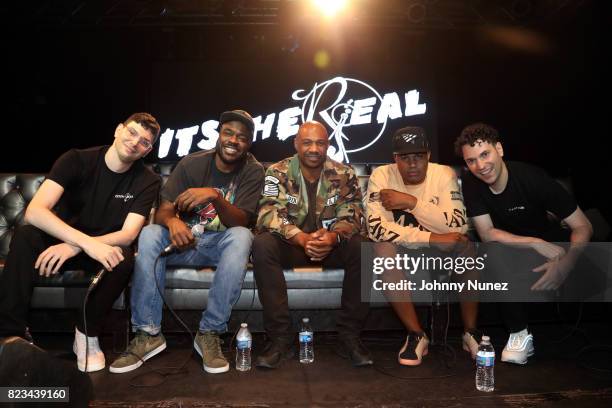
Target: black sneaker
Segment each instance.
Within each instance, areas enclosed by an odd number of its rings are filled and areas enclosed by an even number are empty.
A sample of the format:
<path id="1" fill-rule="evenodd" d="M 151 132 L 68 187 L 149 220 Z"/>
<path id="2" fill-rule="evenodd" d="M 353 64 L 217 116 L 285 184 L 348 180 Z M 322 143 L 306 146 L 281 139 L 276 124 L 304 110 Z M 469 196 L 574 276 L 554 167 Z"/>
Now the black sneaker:
<path id="1" fill-rule="evenodd" d="M 418 333 L 410 332 L 407 336 L 404 344 L 398 354 L 398 361 L 400 365 L 415 366 L 420 365 L 422 361 L 422 357 L 428 354 L 428 348 L 429 340 L 425 333 Z"/>
<path id="2" fill-rule="evenodd" d="M 335 351 L 339 355 L 344 358 L 349 358 L 354 366 L 359 367 L 373 365 L 373 361 L 370 353 L 363 344 L 358 336 L 339 336 Z"/>
<path id="3" fill-rule="evenodd" d="M 284 361 L 293 358 L 295 354 L 295 351 L 292 344 L 292 340 L 286 339 L 274 339 L 269 341 L 263 353 L 258 356 L 255 362 L 256 367 L 272 369 L 277 368 Z"/>

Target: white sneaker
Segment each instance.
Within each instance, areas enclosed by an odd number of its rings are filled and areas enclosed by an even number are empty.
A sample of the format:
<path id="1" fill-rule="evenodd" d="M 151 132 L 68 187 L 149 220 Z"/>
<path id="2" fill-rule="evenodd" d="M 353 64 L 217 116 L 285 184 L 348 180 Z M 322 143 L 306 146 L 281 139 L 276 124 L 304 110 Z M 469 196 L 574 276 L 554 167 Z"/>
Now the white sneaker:
<path id="1" fill-rule="evenodd" d="M 501 359 L 502 362 L 506 362 L 524 365 L 529 357 L 534 355 L 533 337 L 532 334 L 528 333 L 527 329 L 523 329 L 522 331 L 510 334 L 508 341 L 502 352 Z"/>
<path id="2" fill-rule="evenodd" d="M 105 357 L 99 346 L 98 337 L 87 337 L 77 329 L 75 327 L 75 338 L 73 344 L 73 351 L 77 357 L 77 368 L 84 373 L 87 364 L 87 371 L 88 372 L 92 372 L 101 370 L 105 368 Z M 86 365 L 86 353 L 87 355 L 87 363 Z"/>
<path id="3" fill-rule="evenodd" d="M 462 336 L 462 345 L 463 349 L 471 354 L 472 359 L 476 359 L 476 357 L 478 350 L 480 338 L 481 337 L 480 332 L 473 330 L 474 331 L 464 332 Z"/>

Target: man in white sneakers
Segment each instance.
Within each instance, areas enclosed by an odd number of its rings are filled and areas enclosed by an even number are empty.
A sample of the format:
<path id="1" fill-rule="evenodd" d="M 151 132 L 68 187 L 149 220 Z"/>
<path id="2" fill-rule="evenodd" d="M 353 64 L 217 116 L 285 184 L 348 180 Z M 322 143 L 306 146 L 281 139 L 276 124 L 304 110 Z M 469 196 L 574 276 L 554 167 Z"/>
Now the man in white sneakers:
<path id="1" fill-rule="evenodd" d="M 581 251 L 592 235 L 592 226 L 573 198 L 561 185 L 539 168 L 525 163 L 504 161 L 504 152 L 497 130 L 481 122 L 465 127 L 455 143 L 456 153 L 464 160 L 469 170 L 462 178 L 467 211 L 482 241 L 506 244 L 497 258 L 489 253 L 488 262 L 495 263 L 495 273 L 510 276 L 517 282 L 525 282 L 527 291 L 547 291 L 559 288 L 575 265 Z M 511 334 L 501 356 L 502 361 L 525 365 L 528 358 L 534 354 L 533 337 L 528 330 L 527 304 L 523 302 L 500 302 L 503 317 Z M 552 213 L 570 228 L 562 228 L 561 222 L 551 222 L 548 213 Z M 494 262 L 502 257 L 512 258 L 512 262 Z M 570 241 L 568 250 L 557 243 Z M 490 246 L 487 251 L 495 250 L 496 246 Z"/>
<path id="2" fill-rule="evenodd" d="M 373 241 L 389 245 L 376 244 L 377 255 L 394 256 L 397 248 L 393 244 L 412 249 L 419 249 L 416 254 L 427 253 L 433 256 L 439 256 L 441 251 L 447 254 L 463 252 L 472 247 L 466 233 L 468 229 L 466 213 L 456 175 L 452 168 L 430 162 L 430 143 L 422 127 L 406 127 L 395 131 L 392 141 L 394 164 L 377 167 L 370 177 L 366 199 L 366 205 L 369 236 Z M 398 355 L 399 364 L 414 366 L 420 364 L 423 356 L 427 354 L 429 341 L 420 324 L 409 291 L 384 293 L 408 332 L 408 336 Z M 473 301 L 461 301 L 461 308 L 464 325 L 463 346 L 475 358 L 478 348 L 479 336 L 476 330 L 477 303 Z M 385 277 L 392 280 L 404 279 L 403 271 L 395 273 Z"/>
<path id="3" fill-rule="evenodd" d="M 73 349 L 76 355 L 79 370 L 88 372 L 102 370 L 105 366 L 105 357 L 99 346 L 98 336 L 103 323 L 115 300 L 127 285 L 134 265 L 134 255 L 131 245 L 140 232 L 157 197 L 161 181 L 159 177 L 146 167 L 141 159 L 149 153 L 159 134 L 160 127 L 155 118 L 147 113 L 135 113 L 115 128 L 113 145 L 70 150 L 59 157 L 27 207 L 25 215 L 26 224 L 17 228 L 12 239 L 4 271 L 0 275 L 0 336 L 18 336 L 28 338 L 27 318 L 32 292 L 36 282 L 43 283 L 57 274 L 76 269 L 83 270 L 93 275 L 103 268 L 107 271 L 88 298 L 85 316 L 82 309 L 76 325 Z M 70 214 L 57 215 L 53 210 L 60 201 Z"/>

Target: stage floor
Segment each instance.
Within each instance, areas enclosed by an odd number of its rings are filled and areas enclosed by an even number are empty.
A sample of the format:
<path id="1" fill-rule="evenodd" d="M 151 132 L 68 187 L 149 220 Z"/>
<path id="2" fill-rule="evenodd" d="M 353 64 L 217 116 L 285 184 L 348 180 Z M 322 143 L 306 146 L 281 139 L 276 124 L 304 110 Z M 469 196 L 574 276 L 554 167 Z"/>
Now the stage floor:
<path id="1" fill-rule="evenodd" d="M 90 374 L 95 392 L 94 407 L 285 407 L 297 406 L 328 407 L 480 406 L 536 407 L 612 406 L 612 374 L 596 368 L 610 368 L 612 359 L 610 351 L 580 351 L 589 345 L 612 345 L 610 327 L 600 323 L 581 324 L 580 329 L 549 325 L 531 326 L 535 337 L 536 356 L 524 367 L 498 362 L 495 367 L 495 391 L 491 393 L 478 392 L 474 385 L 475 364 L 461 348 L 459 330 L 450 330 L 446 349 L 442 344 L 432 346 L 422 365 L 416 368 L 400 367 L 396 361 L 396 354 L 403 341 L 401 332 L 368 332 L 364 334 L 365 343 L 374 354 L 375 367 L 355 368 L 333 353 L 334 333 L 315 333 L 315 363 L 303 366 L 296 358 L 275 370 L 253 369 L 249 372 L 239 373 L 232 367 L 229 373 L 213 375 L 203 372 L 199 356 L 190 348 L 191 339 L 186 335 L 176 334 L 168 336 L 168 349 L 137 370 L 126 374 L 111 374 L 106 370 Z M 38 335 L 36 343 L 58 358 L 74 361 L 74 356 L 66 351 L 71 349 L 72 337 L 67 335 Z M 492 337 L 498 359 L 506 339 L 503 328 L 491 327 L 484 330 Z M 115 340 L 109 336 L 102 339 L 108 365 L 117 355 L 112 351 Z M 263 348 L 263 334 L 254 337 L 254 353 Z M 154 373 L 169 373 L 184 363 L 182 373 L 163 376 Z"/>

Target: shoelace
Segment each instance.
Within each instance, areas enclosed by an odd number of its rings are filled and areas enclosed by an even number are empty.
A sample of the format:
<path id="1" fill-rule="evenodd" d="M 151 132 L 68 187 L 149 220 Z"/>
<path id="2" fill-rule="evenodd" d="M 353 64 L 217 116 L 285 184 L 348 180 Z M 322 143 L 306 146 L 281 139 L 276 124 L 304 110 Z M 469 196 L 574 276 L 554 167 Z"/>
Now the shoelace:
<path id="1" fill-rule="evenodd" d="M 216 356 L 218 356 L 222 355 L 222 351 L 221 347 L 222 341 L 219 337 L 215 336 L 203 336 L 203 340 L 208 349 L 214 350 L 213 349 L 216 351 Z"/>
<path id="2" fill-rule="evenodd" d="M 132 350 L 136 348 L 139 345 L 146 342 L 146 336 L 139 334 L 137 334 L 134 339 L 130 343 L 125 351 L 121 353 L 121 357 L 132 355 L 136 357 L 141 361 L 144 362 L 144 360 L 138 355 L 134 352 Z"/>

